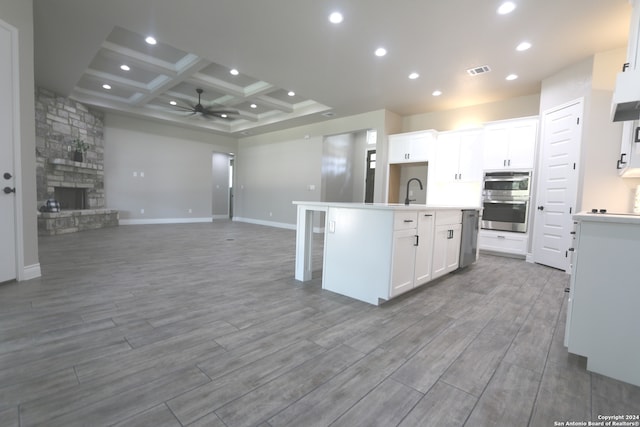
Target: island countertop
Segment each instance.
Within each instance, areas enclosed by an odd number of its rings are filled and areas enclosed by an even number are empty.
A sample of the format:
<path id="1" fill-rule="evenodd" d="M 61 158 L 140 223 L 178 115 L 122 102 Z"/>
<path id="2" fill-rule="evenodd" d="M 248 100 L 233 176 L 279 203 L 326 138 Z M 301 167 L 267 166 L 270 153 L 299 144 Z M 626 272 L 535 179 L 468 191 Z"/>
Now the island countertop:
<path id="1" fill-rule="evenodd" d="M 411 204 L 407 205 L 398 203 L 364 203 L 332 202 L 310 201 L 293 201 L 293 205 L 322 208 L 335 207 L 357 209 L 386 210 L 439 210 L 451 210 L 482 209 L 478 206 L 451 206 L 437 205 Z"/>
<path id="2" fill-rule="evenodd" d="M 583 212 L 574 215 L 572 219 L 579 221 L 599 222 L 614 223 L 636 224 L 640 224 L 640 214 L 622 213 L 605 213 L 603 214 L 599 213 Z"/>

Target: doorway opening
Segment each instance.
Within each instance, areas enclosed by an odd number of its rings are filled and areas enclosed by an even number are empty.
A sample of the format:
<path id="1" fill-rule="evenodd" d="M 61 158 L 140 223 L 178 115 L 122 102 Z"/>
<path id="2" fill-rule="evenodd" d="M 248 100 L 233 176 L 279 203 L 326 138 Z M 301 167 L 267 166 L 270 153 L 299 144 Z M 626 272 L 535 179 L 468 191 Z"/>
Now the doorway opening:
<path id="1" fill-rule="evenodd" d="M 376 149 L 372 149 L 367 151 L 366 160 L 365 185 L 365 196 L 364 203 L 373 203 L 374 197 L 375 174 L 376 164 Z"/>

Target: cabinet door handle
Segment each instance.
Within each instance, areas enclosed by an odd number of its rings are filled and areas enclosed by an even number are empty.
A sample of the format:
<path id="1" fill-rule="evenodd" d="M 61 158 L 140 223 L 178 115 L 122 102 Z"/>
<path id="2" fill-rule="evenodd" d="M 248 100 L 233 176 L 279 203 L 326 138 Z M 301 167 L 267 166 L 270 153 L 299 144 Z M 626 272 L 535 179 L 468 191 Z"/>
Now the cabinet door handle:
<path id="1" fill-rule="evenodd" d="M 505 160 L 503 160 L 503 166 L 506 166 L 507 161 Z"/>
<path id="2" fill-rule="evenodd" d="M 424 214 L 424 217 L 431 217 L 434 215 L 430 214 Z"/>
<path id="3" fill-rule="evenodd" d="M 415 242 L 414 246 L 419 246 L 419 235 L 415 235 Z"/>
<path id="4" fill-rule="evenodd" d="M 508 166 L 512 165 L 511 164 L 511 160 L 509 158 L 508 162 Z"/>
<path id="5" fill-rule="evenodd" d="M 616 167 L 618 170 L 623 169 L 623 166 L 622 166 L 624 163 L 620 161 L 622 160 L 617 160 L 617 165 Z"/>
<path id="6" fill-rule="evenodd" d="M 407 223 L 411 223 L 414 221 L 410 219 L 405 219 L 404 222 Z"/>

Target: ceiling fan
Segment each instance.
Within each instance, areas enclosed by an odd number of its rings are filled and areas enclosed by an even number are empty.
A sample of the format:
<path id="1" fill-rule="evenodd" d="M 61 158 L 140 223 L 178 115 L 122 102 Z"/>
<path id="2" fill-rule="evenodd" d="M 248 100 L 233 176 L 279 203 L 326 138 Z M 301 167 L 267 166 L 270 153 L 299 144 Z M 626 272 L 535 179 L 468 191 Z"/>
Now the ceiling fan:
<path id="1" fill-rule="evenodd" d="M 239 114 L 238 110 L 226 109 L 222 108 L 204 107 L 201 103 L 201 96 L 204 91 L 200 87 L 195 90 L 198 94 L 198 102 L 196 105 L 187 107 L 176 105 L 177 108 L 187 111 L 191 112 L 190 116 L 194 115 L 199 114 L 204 117 L 212 117 L 227 118 L 228 115 L 232 115 Z"/>

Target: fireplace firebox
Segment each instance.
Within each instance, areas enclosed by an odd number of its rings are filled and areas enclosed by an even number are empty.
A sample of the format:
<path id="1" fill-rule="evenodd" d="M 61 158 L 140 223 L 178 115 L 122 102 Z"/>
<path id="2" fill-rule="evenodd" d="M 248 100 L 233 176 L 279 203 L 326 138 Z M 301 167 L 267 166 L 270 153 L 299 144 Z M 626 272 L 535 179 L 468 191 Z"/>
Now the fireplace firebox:
<path id="1" fill-rule="evenodd" d="M 78 210 L 87 209 L 88 207 L 86 203 L 86 189 L 82 188 L 55 187 L 54 190 L 55 199 L 59 202 L 61 210 Z"/>

